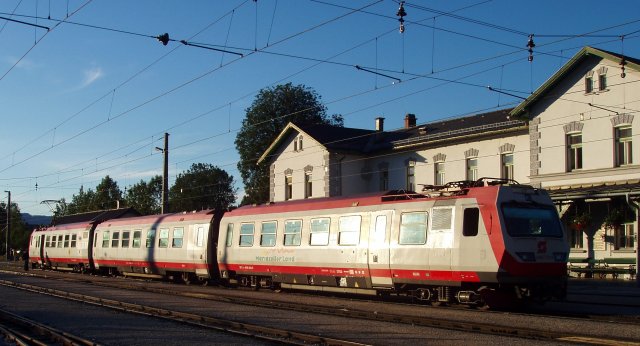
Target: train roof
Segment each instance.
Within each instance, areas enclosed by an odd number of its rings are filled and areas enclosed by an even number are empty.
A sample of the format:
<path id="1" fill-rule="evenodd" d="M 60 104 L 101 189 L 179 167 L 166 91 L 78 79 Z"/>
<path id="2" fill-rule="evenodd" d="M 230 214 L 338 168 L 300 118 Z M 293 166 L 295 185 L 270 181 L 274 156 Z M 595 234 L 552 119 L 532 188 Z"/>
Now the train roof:
<path id="1" fill-rule="evenodd" d="M 123 225 L 137 225 L 158 224 L 168 222 L 191 221 L 199 220 L 203 221 L 206 220 L 207 222 L 212 219 L 215 212 L 215 210 L 207 209 L 207 210 L 188 212 L 169 213 L 156 215 L 151 215 L 135 217 L 113 219 L 104 221 L 101 225 L 107 227 Z"/>
<path id="2" fill-rule="evenodd" d="M 255 214 L 280 213 L 287 212 L 311 210 L 334 209 L 341 208 L 371 206 L 391 203 L 414 202 L 418 200 L 432 200 L 436 198 L 455 198 L 466 195 L 468 190 L 464 189 L 457 193 L 446 194 L 441 192 L 438 196 L 413 192 L 409 191 L 395 190 L 342 197 L 328 197 L 299 200 L 283 202 L 269 203 L 261 205 L 251 205 L 241 207 L 225 214 L 225 216 L 239 216 Z"/>

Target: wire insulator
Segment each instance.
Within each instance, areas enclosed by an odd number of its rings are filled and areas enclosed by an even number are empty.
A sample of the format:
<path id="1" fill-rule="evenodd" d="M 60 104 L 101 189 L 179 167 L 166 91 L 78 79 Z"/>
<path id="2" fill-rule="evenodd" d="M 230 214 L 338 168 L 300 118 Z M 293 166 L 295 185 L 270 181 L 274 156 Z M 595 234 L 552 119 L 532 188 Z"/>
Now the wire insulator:
<path id="1" fill-rule="evenodd" d="M 528 61 L 531 62 L 533 61 L 533 49 L 535 46 L 533 39 L 534 34 L 530 34 L 528 37 L 528 40 L 527 45 L 529 54 Z"/>
<path id="2" fill-rule="evenodd" d="M 400 33 L 404 33 L 405 29 L 404 24 L 404 16 L 408 15 L 407 14 L 404 8 L 404 1 L 401 1 L 399 7 L 399 8 L 396 14 L 399 18 L 400 25 L 399 29 Z"/>

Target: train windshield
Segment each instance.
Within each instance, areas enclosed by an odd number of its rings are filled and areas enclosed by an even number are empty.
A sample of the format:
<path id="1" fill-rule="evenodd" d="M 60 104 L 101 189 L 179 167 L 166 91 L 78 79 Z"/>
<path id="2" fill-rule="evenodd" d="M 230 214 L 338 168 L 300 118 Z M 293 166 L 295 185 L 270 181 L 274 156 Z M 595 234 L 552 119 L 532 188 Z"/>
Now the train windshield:
<path id="1" fill-rule="evenodd" d="M 557 212 L 552 206 L 544 206 L 533 204 L 507 203 L 502 206 L 503 216 L 508 234 L 513 237 L 562 237 L 563 233 Z"/>

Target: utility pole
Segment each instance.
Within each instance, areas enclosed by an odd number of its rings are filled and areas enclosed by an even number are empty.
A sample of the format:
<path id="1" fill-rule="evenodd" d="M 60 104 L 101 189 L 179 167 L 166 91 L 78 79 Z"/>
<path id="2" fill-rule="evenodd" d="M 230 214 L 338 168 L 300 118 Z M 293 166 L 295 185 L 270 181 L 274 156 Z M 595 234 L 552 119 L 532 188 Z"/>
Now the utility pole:
<path id="1" fill-rule="evenodd" d="M 165 132 L 164 139 L 164 149 L 157 147 L 155 149 L 162 152 L 164 155 L 163 176 L 162 185 L 162 198 L 161 213 L 163 214 L 169 210 L 168 191 L 168 152 L 169 154 L 168 147 L 168 140 L 169 134 Z"/>
<path id="2" fill-rule="evenodd" d="M 9 191 L 5 191 L 8 195 L 8 199 L 6 211 L 7 216 L 6 225 L 6 235 L 5 239 L 6 245 L 6 254 L 5 256 L 8 261 L 9 259 L 9 243 L 10 238 L 9 236 L 11 222 L 10 224 L 11 197 L 11 192 Z"/>

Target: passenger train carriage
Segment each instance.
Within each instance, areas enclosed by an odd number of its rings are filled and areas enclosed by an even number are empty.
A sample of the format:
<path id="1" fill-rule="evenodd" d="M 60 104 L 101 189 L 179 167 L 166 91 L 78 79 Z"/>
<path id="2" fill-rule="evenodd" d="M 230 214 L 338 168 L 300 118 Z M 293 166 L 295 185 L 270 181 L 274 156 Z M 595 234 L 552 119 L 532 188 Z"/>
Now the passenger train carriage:
<path id="1" fill-rule="evenodd" d="M 224 215 L 220 224 L 218 259 L 221 279 L 235 280 L 244 285 L 361 293 L 407 293 L 428 301 L 482 304 L 493 297 L 502 296 L 546 298 L 565 295 L 568 246 L 556 211 L 546 192 L 523 185 L 470 187 L 465 182 L 455 191 L 434 191 L 430 194 L 391 194 L 297 201 L 239 208 Z"/>
<path id="2" fill-rule="evenodd" d="M 393 192 L 335 198 L 321 198 L 243 207 L 222 214 L 209 210 L 197 212 L 109 219 L 92 222 L 61 225 L 34 231 L 31 238 L 29 255 L 33 266 L 82 271 L 88 270 L 114 274 L 168 277 L 186 282 L 216 280 L 224 284 L 277 289 L 283 288 L 370 294 L 406 294 L 430 302 L 484 305 L 497 297 L 544 299 L 564 296 L 566 289 L 566 265 L 569 248 L 556 211 L 545 191 L 503 180 L 449 183 L 448 188 L 417 193 Z"/>

